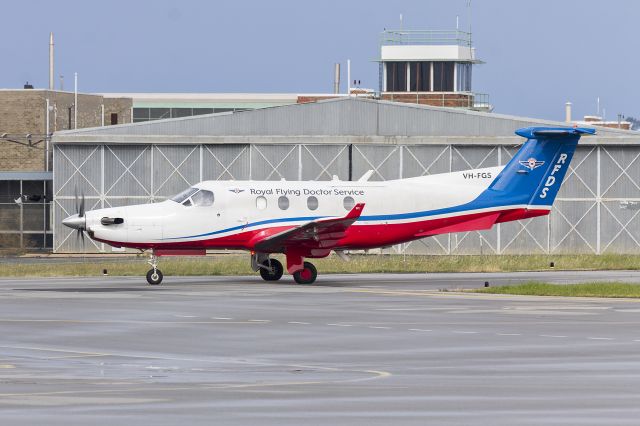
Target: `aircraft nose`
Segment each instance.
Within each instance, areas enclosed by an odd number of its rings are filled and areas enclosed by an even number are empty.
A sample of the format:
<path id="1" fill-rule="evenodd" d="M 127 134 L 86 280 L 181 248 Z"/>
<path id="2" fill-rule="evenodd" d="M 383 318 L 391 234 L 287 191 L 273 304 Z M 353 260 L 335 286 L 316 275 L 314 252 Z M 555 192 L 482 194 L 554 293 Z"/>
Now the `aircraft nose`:
<path id="1" fill-rule="evenodd" d="M 86 216 L 80 216 L 77 214 L 72 215 L 66 218 L 62 221 L 62 224 L 70 228 L 75 229 L 85 229 L 86 227 Z"/>

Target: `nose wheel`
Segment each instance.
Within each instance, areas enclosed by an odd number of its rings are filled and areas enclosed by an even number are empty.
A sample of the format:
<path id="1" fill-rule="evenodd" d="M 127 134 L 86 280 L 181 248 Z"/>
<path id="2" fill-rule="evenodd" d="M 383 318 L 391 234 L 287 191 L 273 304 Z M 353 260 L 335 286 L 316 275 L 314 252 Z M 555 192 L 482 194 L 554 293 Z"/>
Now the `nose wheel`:
<path id="1" fill-rule="evenodd" d="M 311 284 L 316 281 L 317 275 L 317 269 L 312 263 L 308 262 L 303 262 L 303 269 L 298 271 L 294 272 L 293 276 L 296 283 L 301 284 Z"/>
<path id="2" fill-rule="evenodd" d="M 162 282 L 163 276 L 162 272 L 158 269 L 151 269 L 146 273 L 146 278 L 149 284 L 152 285 L 158 285 Z"/>
<path id="3" fill-rule="evenodd" d="M 154 251 L 152 251 L 150 257 L 148 261 L 152 268 L 147 272 L 146 277 L 147 280 L 150 285 L 158 285 L 162 282 L 163 276 L 162 272 L 157 268 L 158 262 L 158 257 L 156 256 Z"/>

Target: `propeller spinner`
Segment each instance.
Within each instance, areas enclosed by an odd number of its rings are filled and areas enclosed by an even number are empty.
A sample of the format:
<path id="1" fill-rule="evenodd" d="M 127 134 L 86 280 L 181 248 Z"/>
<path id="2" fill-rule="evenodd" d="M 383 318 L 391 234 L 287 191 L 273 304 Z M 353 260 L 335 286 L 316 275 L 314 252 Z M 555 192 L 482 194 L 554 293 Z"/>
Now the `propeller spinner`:
<path id="1" fill-rule="evenodd" d="M 62 221 L 62 224 L 70 228 L 77 230 L 76 239 L 80 239 L 82 242 L 83 247 L 84 245 L 84 232 L 86 229 L 85 202 L 84 192 L 81 196 L 81 198 L 78 197 L 77 189 L 76 187 L 75 194 L 75 206 L 76 214 L 73 215 L 66 218 Z"/>

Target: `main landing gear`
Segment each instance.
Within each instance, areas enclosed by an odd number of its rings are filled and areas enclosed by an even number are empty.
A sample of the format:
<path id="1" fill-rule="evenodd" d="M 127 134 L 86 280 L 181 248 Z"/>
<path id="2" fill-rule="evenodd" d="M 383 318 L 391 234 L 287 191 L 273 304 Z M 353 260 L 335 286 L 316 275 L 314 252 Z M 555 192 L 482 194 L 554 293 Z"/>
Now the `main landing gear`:
<path id="1" fill-rule="evenodd" d="M 294 280 L 299 284 L 311 284 L 316 281 L 317 275 L 317 269 L 312 263 L 308 262 L 303 262 L 303 269 L 300 270 L 293 273 Z"/>
<path id="2" fill-rule="evenodd" d="M 146 273 L 146 279 L 150 285 L 158 285 L 162 282 L 163 276 L 162 272 L 157 268 L 158 258 L 152 250 L 148 263 L 153 267 Z"/>
<path id="3" fill-rule="evenodd" d="M 275 281 L 280 280 L 284 272 L 284 268 L 281 262 L 276 259 L 269 258 L 269 255 L 261 253 L 252 253 L 251 258 L 251 266 L 254 271 L 259 271 L 261 277 L 266 281 Z M 309 262 L 304 262 L 297 268 L 302 267 L 294 271 L 290 270 L 296 283 L 301 284 L 312 284 L 317 279 L 317 270 L 313 264 Z"/>

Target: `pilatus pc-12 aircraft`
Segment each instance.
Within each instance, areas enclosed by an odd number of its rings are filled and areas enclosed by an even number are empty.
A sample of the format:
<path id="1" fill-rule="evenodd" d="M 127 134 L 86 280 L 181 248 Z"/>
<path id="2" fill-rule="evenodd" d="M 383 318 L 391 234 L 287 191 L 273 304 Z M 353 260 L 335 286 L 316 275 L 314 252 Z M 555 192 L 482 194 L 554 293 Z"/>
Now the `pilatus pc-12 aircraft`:
<path id="1" fill-rule="evenodd" d="M 64 225 L 76 229 L 81 237 L 86 233 L 92 239 L 117 247 L 126 247 L 149 251 L 151 268 L 147 274 L 149 284 L 160 284 L 164 276 L 158 268 L 158 257 L 165 255 L 204 255 L 207 249 L 237 249 L 250 251 L 252 268 L 268 281 L 279 280 L 283 274 L 283 264 L 270 256 L 282 252 L 286 258 L 286 268 L 298 284 L 312 284 L 317 276 L 316 267 L 304 259 L 327 257 L 332 250 L 345 259 L 345 250 L 374 248 L 393 245 L 440 234 L 490 229 L 496 223 L 518 220 L 549 214 L 581 135 L 596 133 L 592 128 L 570 128 L 530 127 L 515 132 L 527 140 L 507 165 L 382 182 L 369 182 L 370 171 L 357 181 L 204 181 L 189 188 L 169 200 L 158 203 L 84 211 L 84 197 L 76 202 L 78 213 L 63 220 Z"/>

